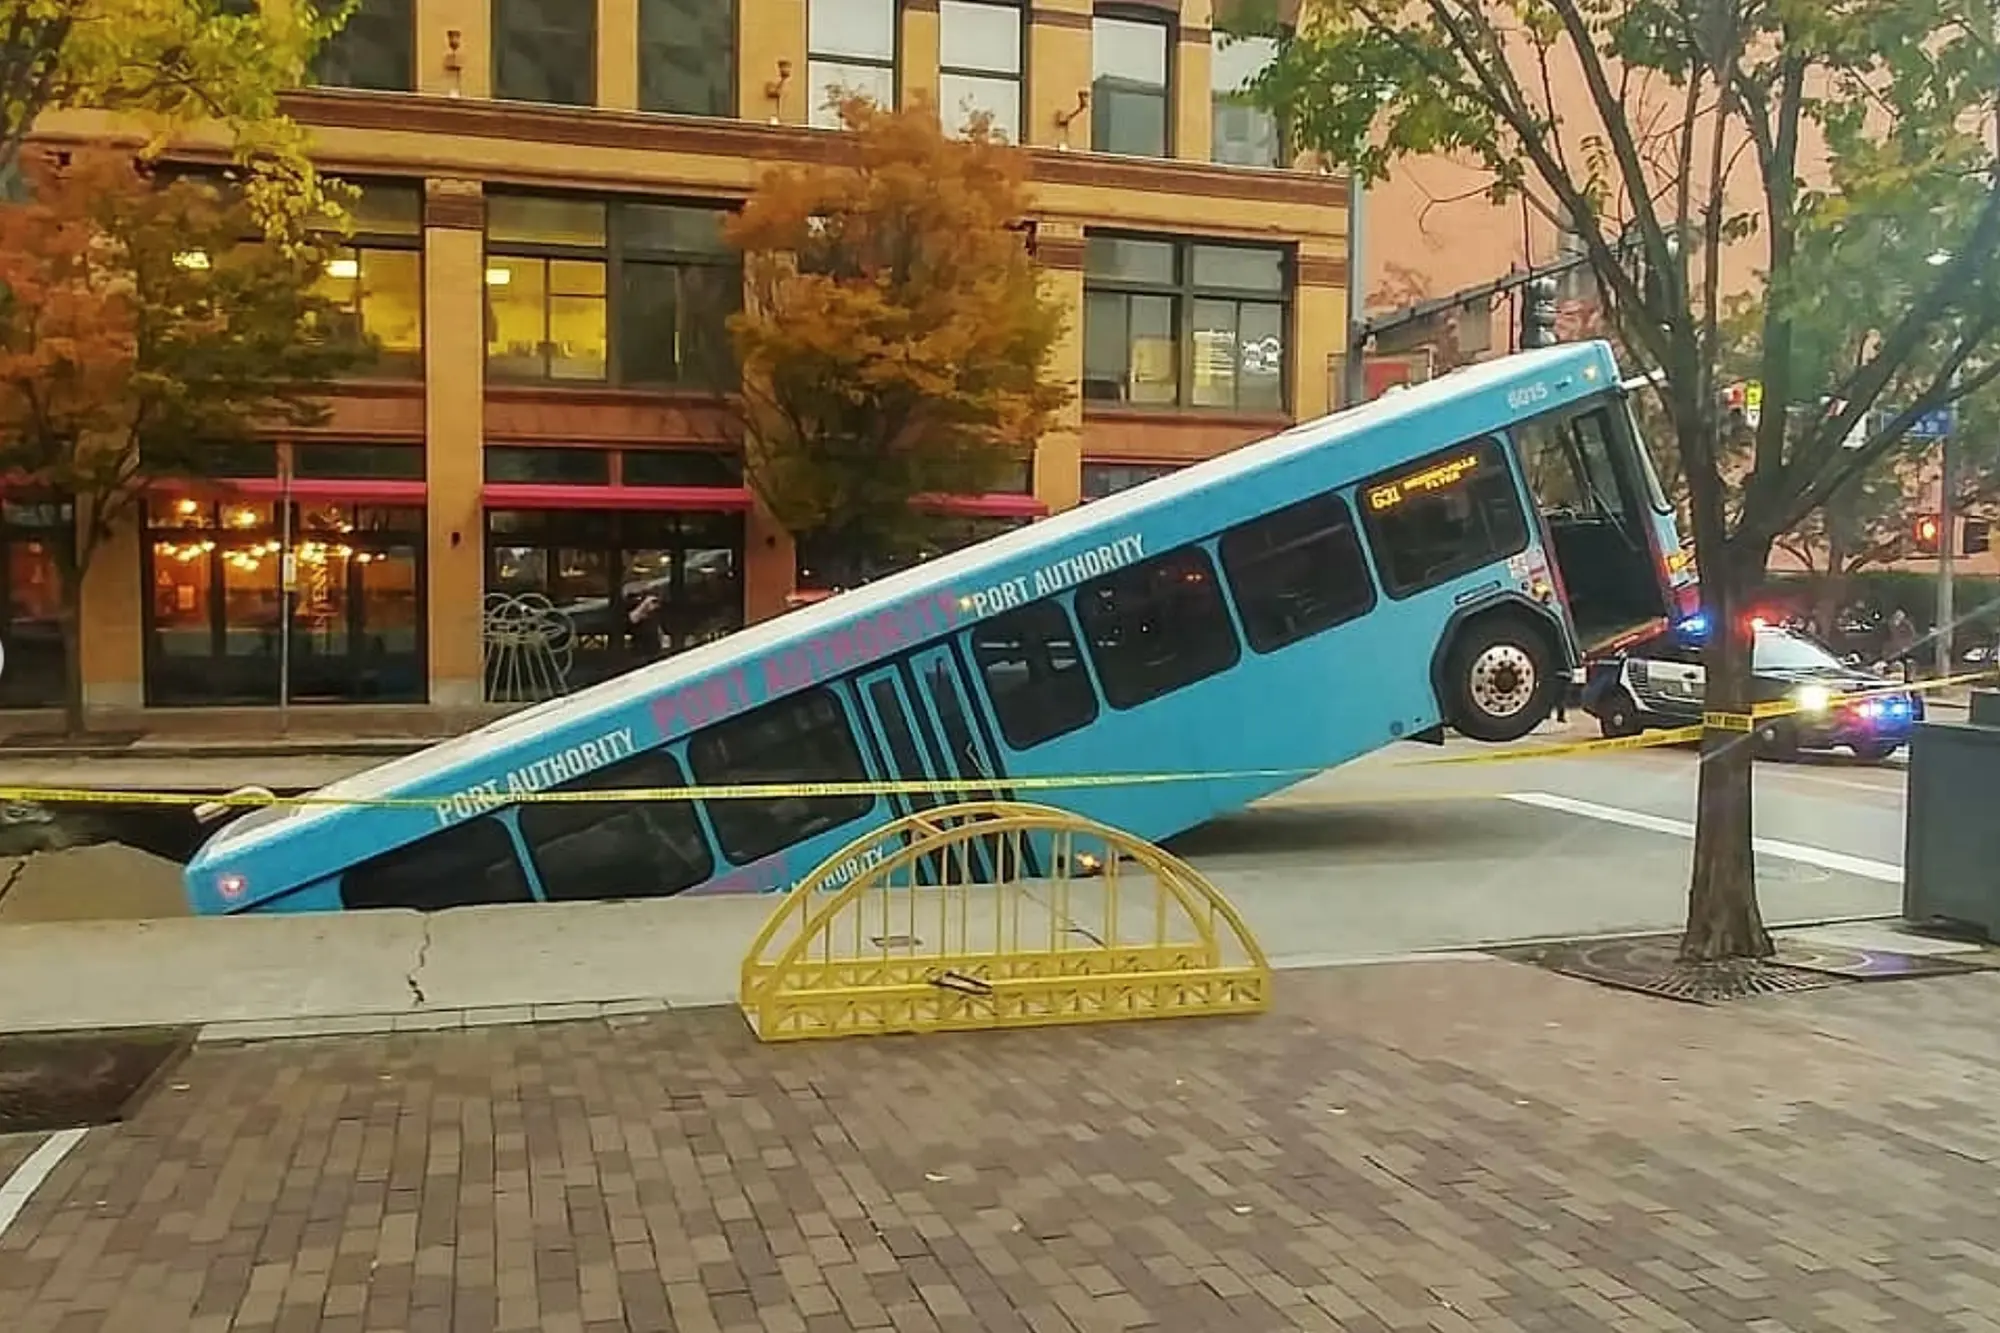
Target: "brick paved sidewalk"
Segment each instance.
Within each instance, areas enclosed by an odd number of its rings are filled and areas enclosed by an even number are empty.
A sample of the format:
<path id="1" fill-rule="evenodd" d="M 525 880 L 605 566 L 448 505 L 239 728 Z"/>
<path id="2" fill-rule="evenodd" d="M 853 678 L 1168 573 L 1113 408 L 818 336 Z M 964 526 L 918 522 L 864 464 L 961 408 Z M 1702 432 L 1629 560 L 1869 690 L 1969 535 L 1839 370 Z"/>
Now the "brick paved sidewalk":
<path id="1" fill-rule="evenodd" d="M 0 1240 L 0 1330 L 563 1331 L 956 1329 L 1371 1330 L 2000 1330 L 2000 975 L 1854 986 L 1715 1011 L 1626 996 L 1510 963 L 1384 965 L 1281 977 L 1279 1012 L 1269 1017 L 760 1049 L 728 1011 L 523 1028 L 201 1048 L 133 1122 L 87 1136 Z M 20 1160 L 24 1145 L 0 1139 L 0 1165 Z"/>

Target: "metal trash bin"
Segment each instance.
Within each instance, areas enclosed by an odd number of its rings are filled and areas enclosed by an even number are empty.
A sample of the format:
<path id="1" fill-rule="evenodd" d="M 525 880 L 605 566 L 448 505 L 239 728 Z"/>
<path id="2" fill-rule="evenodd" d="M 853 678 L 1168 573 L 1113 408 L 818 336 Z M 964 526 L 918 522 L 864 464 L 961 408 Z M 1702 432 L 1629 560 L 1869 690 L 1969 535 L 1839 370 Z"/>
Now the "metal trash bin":
<path id="1" fill-rule="evenodd" d="M 1910 745 L 1904 864 L 1903 917 L 1909 923 L 1969 929 L 2000 943 L 2000 822 L 1992 818 L 1991 793 L 2000 783 L 2000 718 L 1992 724 L 1922 722 L 1915 728 Z M 1985 711 L 2000 709 L 2000 692 L 1982 691 L 1991 697 Z M 1976 693 L 1973 708 L 1981 707 Z"/>

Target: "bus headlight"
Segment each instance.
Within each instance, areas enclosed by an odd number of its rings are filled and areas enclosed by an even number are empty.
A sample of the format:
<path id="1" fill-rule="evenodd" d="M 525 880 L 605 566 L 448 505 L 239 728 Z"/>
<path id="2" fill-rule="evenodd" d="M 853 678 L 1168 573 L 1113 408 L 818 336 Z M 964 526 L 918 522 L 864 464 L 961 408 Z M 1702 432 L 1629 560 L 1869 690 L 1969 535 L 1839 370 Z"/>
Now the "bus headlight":
<path id="1" fill-rule="evenodd" d="M 1818 685 L 1808 685 L 1800 688 L 1793 695 L 1794 702 L 1802 712 L 1813 714 L 1825 713 L 1832 703 L 1832 693 L 1827 687 Z"/>

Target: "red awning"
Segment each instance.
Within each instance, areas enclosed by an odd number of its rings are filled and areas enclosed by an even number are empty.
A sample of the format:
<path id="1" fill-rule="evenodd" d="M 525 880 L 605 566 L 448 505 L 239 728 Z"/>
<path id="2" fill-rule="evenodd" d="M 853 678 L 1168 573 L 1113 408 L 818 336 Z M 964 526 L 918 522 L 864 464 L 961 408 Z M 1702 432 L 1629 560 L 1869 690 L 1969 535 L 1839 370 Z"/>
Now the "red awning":
<path id="1" fill-rule="evenodd" d="M 507 509 L 582 510 L 744 511 L 752 506 L 751 493 L 743 487 L 579 485 L 524 483 L 486 483 L 481 494 L 486 507 Z"/>
<path id="2" fill-rule="evenodd" d="M 1032 495 L 1013 493 L 995 493 L 982 495 L 924 495 L 916 498 L 916 504 L 930 511 L 968 517 L 1011 518 L 1036 518 L 1046 516 L 1049 511 L 1044 503 Z"/>

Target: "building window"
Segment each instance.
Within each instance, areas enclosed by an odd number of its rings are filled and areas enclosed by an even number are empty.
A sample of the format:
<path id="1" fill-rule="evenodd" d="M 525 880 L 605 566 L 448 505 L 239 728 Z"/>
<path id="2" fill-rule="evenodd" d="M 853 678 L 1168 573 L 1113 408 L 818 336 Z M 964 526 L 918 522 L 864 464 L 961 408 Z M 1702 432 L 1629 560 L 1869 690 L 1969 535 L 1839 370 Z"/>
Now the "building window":
<path id="1" fill-rule="evenodd" d="M 939 105 L 948 129 L 960 129 L 975 112 L 986 112 L 991 118 L 992 128 L 1012 142 L 1021 143 L 1024 12 L 1014 4 L 980 2 L 976 0 L 940 0 L 940 66 Z"/>
<path id="2" fill-rule="evenodd" d="M 425 657 L 425 513 L 421 507 L 295 503 L 291 523 L 296 584 L 289 600 L 280 595 L 284 521 L 274 504 L 182 498 L 149 504 L 144 550 L 147 602 L 145 694 L 150 705 L 254 704 L 278 701 L 280 662 L 290 656 L 289 697 L 298 702 L 421 702 L 428 696 Z"/>
<path id="3" fill-rule="evenodd" d="M 722 237 L 723 213 L 712 209 L 668 205 L 628 204 L 616 208 L 617 320 L 613 349 L 618 381 L 630 385 L 727 389 L 738 378 L 728 325 L 730 317 L 742 308 L 743 280 L 740 259 Z"/>
<path id="4" fill-rule="evenodd" d="M 418 445 L 302 444 L 293 446 L 293 476 L 298 479 L 325 480 L 331 479 L 421 481 L 425 474 L 424 446 Z"/>
<path id="5" fill-rule="evenodd" d="M 1529 530 L 1506 454 L 1495 440 L 1482 438 L 1363 481 L 1356 494 L 1384 588 L 1391 598 L 1405 598 L 1526 550 Z"/>
<path id="6" fill-rule="evenodd" d="M 641 110 L 707 116 L 735 115 L 736 14 L 733 0 L 639 0 L 640 106 Z"/>
<path id="7" fill-rule="evenodd" d="M 488 372 L 492 378 L 604 381 L 608 366 L 607 307 L 607 204 L 595 200 L 496 195 L 487 200 L 486 268 Z"/>
<path id="8" fill-rule="evenodd" d="M 611 484 L 611 453 L 605 449 L 490 446 L 484 450 L 484 479 L 490 483 L 584 486 L 607 486 Z"/>
<path id="9" fill-rule="evenodd" d="M 320 86 L 384 91 L 415 91 L 415 0 L 361 0 L 343 26 L 316 51 L 312 68 L 312 81 Z M 320 0 L 321 8 L 332 8 L 332 0 Z"/>
<path id="10" fill-rule="evenodd" d="M 1086 462 L 1082 465 L 1081 482 L 1081 495 L 1084 500 L 1102 499 L 1118 492 L 1181 470 L 1185 464 Z"/>
<path id="11" fill-rule="evenodd" d="M 503 100 L 582 106 L 595 104 L 597 0 L 493 0 L 491 15 L 493 50 L 492 95 Z"/>
<path id="12" fill-rule="evenodd" d="M 1212 160 L 1218 163 L 1257 167 L 1283 166 L 1282 140 L 1275 115 L 1267 110 L 1247 103 L 1244 90 L 1276 59 L 1277 41 L 1269 37 L 1233 37 L 1219 40 L 1213 47 L 1211 69 L 1212 119 Z"/>
<path id="13" fill-rule="evenodd" d="M 978 623 L 970 644 L 1003 736 L 1014 750 L 1025 750 L 1089 724 L 1098 716 L 1097 695 L 1083 663 L 1071 619 L 1058 600 L 1047 599 Z"/>
<path id="14" fill-rule="evenodd" d="M 1138 156 L 1163 157 L 1169 154 L 1172 99 L 1170 73 L 1171 42 L 1169 24 L 1163 19 L 1099 14 L 1092 19 L 1093 77 L 1091 92 L 1092 146 L 1095 151 Z"/>
<path id="15" fill-rule="evenodd" d="M 1375 605 L 1375 592 L 1347 506 L 1337 495 L 1326 494 L 1297 503 L 1227 530 L 1219 540 L 1219 556 L 1250 647 L 1259 654 L 1272 652 L 1366 614 Z"/>
<path id="16" fill-rule="evenodd" d="M 367 369 L 373 374 L 398 377 L 421 376 L 424 312 L 421 197 L 415 186 L 385 185 L 365 188 L 350 211 L 355 234 L 329 261 L 316 293 L 335 305 L 344 335 L 371 339 L 379 353 Z"/>
<path id="17" fill-rule="evenodd" d="M 897 0 L 808 0 L 808 88 L 810 124 L 823 128 L 839 128 L 842 124 L 834 101 L 851 94 L 864 94 L 885 110 L 896 107 Z"/>
<path id="18" fill-rule="evenodd" d="M 1284 412 L 1288 402 L 1286 339 L 1291 301 L 1291 264 L 1284 248 L 1091 236 L 1086 239 L 1084 393 L 1088 400 L 1149 406 L 1181 406 L 1267 413 Z"/>
<path id="19" fill-rule="evenodd" d="M 574 688 L 604 680 L 652 660 L 718 639 L 742 627 L 743 520 L 739 514 L 702 512 L 492 509 L 486 511 L 486 591 L 489 598 L 546 597 L 570 645 L 563 683 Z M 488 478 L 548 475 L 545 462 L 526 467 L 493 457 L 503 450 L 488 447 Z M 488 690 L 498 699 L 510 696 L 512 686 L 489 675 Z M 589 450 L 515 450 L 508 453 L 591 455 Z"/>
<path id="20" fill-rule="evenodd" d="M 1212 562 L 1203 547 L 1189 545 L 1081 585 L 1076 596 L 1077 615 L 1106 700 L 1113 708 L 1130 709 L 1227 670 L 1240 661 L 1241 649 L 1222 597 Z"/>
<path id="21" fill-rule="evenodd" d="M 694 734 L 687 748 L 695 783 L 705 786 L 750 785 L 769 783 L 867 782 L 867 778 L 853 729 L 837 696 L 827 689 L 813 689 L 775 701 Z M 868 795 L 828 796 L 708 801 L 706 808 L 724 854 L 736 865 L 747 865 L 860 817 L 874 807 L 875 798 Z"/>
<path id="22" fill-rule="evenodd" d="M 737 375 L 727 321 L 742 305 L 741 261 L 722 239 L 723 212 L 713 208 L 501 195 L 489 199 L 486 264 L 488 371 L 493 378 L 617 383 L 721 390 L 730 387 Z"/>
<path id="23" fill-rule="evenodd" d="M 0 708 L 54 707 L 63 702 L 65 657 L 61 634 L 61 588 L 57 561 L 65 549 L 73 549 L 74 518 L 70 506 L 20 499 L 0 500 L 0 619 L 0 649 L 4 649 L 5 667 L 0 672 Z"/>

